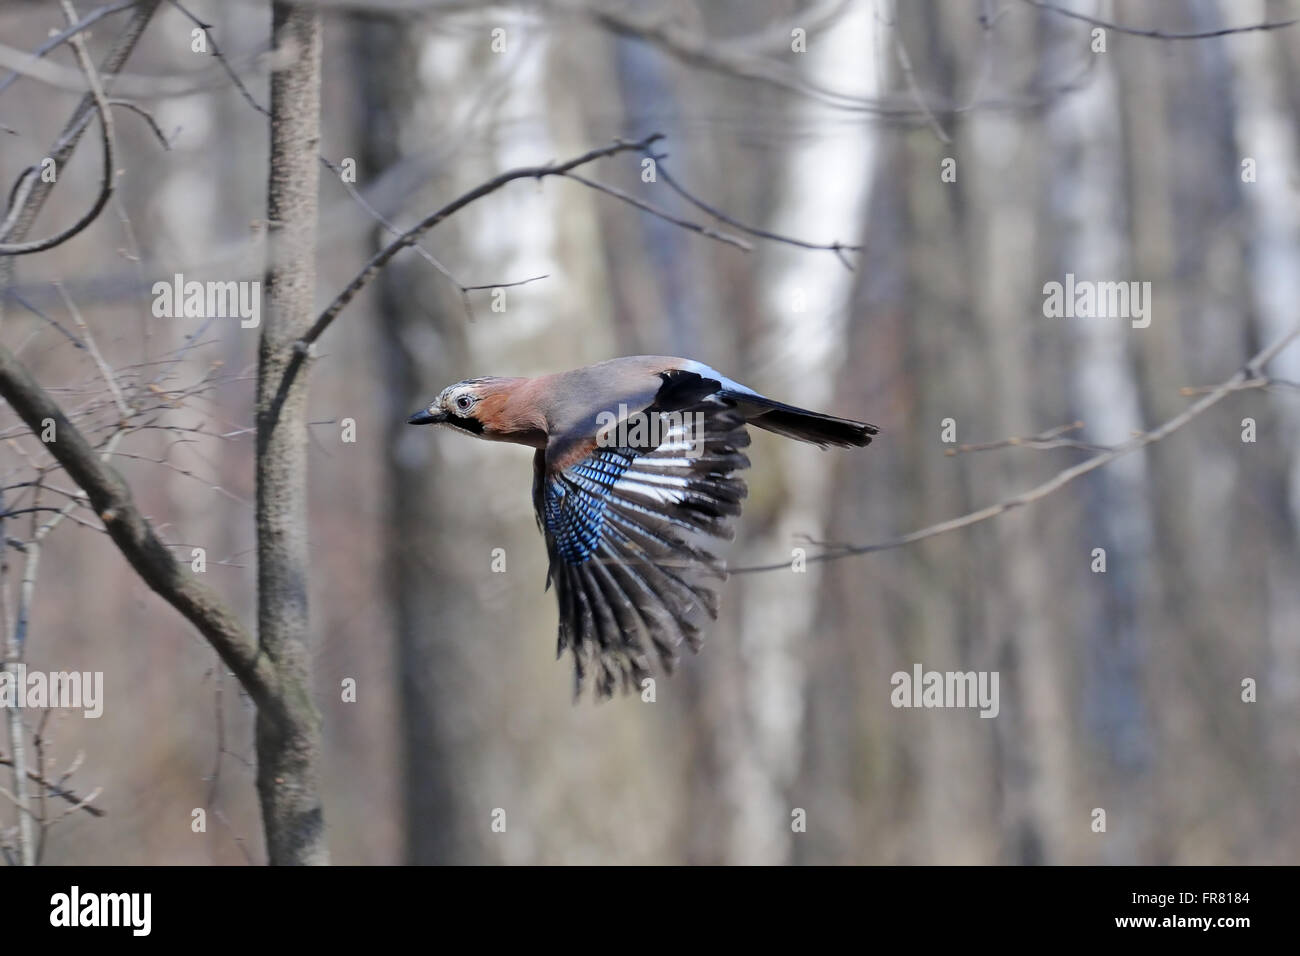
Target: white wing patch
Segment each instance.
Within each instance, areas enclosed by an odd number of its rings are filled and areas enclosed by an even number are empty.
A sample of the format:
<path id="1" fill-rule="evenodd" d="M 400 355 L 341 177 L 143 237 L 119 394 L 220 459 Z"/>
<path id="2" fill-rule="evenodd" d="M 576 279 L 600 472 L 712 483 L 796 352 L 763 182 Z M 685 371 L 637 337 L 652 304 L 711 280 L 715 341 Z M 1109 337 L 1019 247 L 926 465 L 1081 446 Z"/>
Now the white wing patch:
<path id="1" fill-rule="evenodd" d="M 724 389 L 733 392 L 758 398 L 764 397 L 751 389 L 723 375 L 712 368 L 697 361 L 687 359 L 682 361 L 682 370 L 693 372 L 707 378 L 715 379 L 721 383 Z"/>

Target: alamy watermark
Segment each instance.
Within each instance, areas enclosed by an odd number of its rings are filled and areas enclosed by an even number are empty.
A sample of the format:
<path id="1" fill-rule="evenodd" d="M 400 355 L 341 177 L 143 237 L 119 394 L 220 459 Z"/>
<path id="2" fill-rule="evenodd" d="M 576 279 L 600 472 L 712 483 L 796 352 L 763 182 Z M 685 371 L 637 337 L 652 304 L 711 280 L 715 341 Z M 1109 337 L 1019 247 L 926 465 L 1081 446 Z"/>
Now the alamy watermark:
<path id="1" fill-rule="evenodd" d="M 1119 318 L 1130 319 L 1133 328 L 1146 329 L 1151 323 L 1151 282 L 1077 280 L 1073 273 L 1066 273 L 1065 282 L 1049 281 L 1043 285 L 1043 315 L 1049 318 Z"/>
<path id="2" fill-rule="evenodd" d="M 155 282 L 151 288 L 153 296 L 152 314 L 159 318 L 239 318 L 241 328 L 255 328 L 260 324 L 261 304 L 261 281 L 211 281 L 185 280 L 183 274 L 177 272 L 172 281 L 162 280 Z"/>
<path id="3" fill-rule="evenodd" d="M 51 926 L 60 928 L 95 927 L 118 927 L 131 929 L 133 935 L 138 937 L 150 935 L 152 894 L 148 892 L 97 893 L 81 891 L 79 885 L 72 885 L 68 893 L 54 893 L 50 899 L 51 911 L 49 919 Z"/>
<path id="4" fill-rule="evenodd" d="M 1000 711 L 999 692 L 999 671 L 981 671 L 953 672 L 925 671 L 920 663 L 914 663 L 912 672 L 898 671 L 891 676 L 891 705 L 896 708 L 979 708 L 981 718 L 995 718 Z"/>
<path id="5" fill-rule="evenodd" d="M 680 457 L 691 458 L 699 457 L 704 453 L 705 431 L 705 416 L 703 412 L 682 412 L 630 411 L 626 404 L 620 403 L 617 412 L 603 410 L 597 414 L 597 446 L 602 447 L 651 449 L 684 452 Z"/>
<path id="6" fill-rule="evenodd" d="M 0 671 L 0 709 L 81 709 L 86 718 L 99 718 L 103 712 L 103 672 L 53 672 L 29 671 L 24 663 L 18 663 Z"/>

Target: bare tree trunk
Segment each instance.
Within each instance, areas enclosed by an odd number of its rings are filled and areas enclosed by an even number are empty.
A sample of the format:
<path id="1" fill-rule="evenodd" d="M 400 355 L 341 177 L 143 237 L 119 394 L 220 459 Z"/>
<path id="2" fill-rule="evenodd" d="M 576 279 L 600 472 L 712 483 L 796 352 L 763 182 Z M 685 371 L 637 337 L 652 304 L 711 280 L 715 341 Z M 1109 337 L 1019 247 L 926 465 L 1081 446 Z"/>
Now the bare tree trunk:
<path id="1" fill-rule="evenodd" d="M 278 714 L 259 709 L 257 723 L 258 785 L 269 860 L 273 864 L 326 864 L 328 857 L 319 791 L 320 719 L 311 698 L 308 622 L 306 510 L 307 429 L 307 375 L 296 375 L 281 395 L 281 385 L 299 339 L 313 323 L 314 259 L 318 212 L 318 164 L 320 99 L 321 15 L 315 8 L 279 2 L 273 6 L 273 54 L 284 59 L 271 79 L 271 147 L 268 201 L 269 238 L 266 283 L 269 304 L 260 342 L 257 399 L 257 501 L 259 645 L 278 670 L 285 706 Z"/>
<path id="2" fill-rule="evenodd" d="M 471 575 L 440 565 L 439 537 L 459 538 L 452 504 L 435 490 L 445 483 L 445 465 L 434 443 L 405 424 L 410 410 L 426 399 L 430 382 L 458 377 L 466 365 L 463 304 L 448 281 L 415 255 L 396 258 L 375 281 L 378 330 L 374 343 L 390 387 L 384 395 L 386 603 L 396 641 L 405 816 L 405 862 L 412 864 L 457 864 L 484 859 L 472 802 L 465 792 L 469 752 L 483 742 L 457 729 L 473 686 L 466 675 L 473 652 L 458 622 L 475 620 L 476 611 L 463 595 L 472 591 Z M 428 31 L 383 18 L 356 17 L 351 57 L 358 80 L 359 140 L 365 145 L 358 162 L 368 181 L 437 145 L 426 140 L 425 123 L 440 131 L 442 90 L 436 93 L 418 80 L 420 55 L 431 40 Z M 438 230 L 440 248 L 456 248 L 454 222 Z M 412 206 L 429 198 L 425 190 L 411 191 L 405 198 Z M 376 241 L 382 245 L 389 237 L 379 230 Z M 447 102 L 457 91 L 446 89 Z"/>
<path id="3" fill-rule="evenodd" d="M 5 714 L 8 732 L 13 774 L 13 793 L 16 810 L 18 862 L 24 866 L 34 866 L 36 861 L 34 828 L 28 793 L 28 774 L 21 709 L 17 707 L 8 707 Z M 10 625 L 7 610 L 1 622 L 5 628 L 6 642 L 4 668 L 13 671 L 23 659 L 23 648 L 19 638 L 19 625 Z M 4 535 L 0 533 L 0 552 L 4 550 Z M 36 555 L 28 554 L 27 561 L 34 562 Z M 0 553 L 0 560 L 7 561 L 7 556 Z M 4 529 L 0 521 L 0 532 Z M 0 511 L 4 511 L 1 502 Z"/>

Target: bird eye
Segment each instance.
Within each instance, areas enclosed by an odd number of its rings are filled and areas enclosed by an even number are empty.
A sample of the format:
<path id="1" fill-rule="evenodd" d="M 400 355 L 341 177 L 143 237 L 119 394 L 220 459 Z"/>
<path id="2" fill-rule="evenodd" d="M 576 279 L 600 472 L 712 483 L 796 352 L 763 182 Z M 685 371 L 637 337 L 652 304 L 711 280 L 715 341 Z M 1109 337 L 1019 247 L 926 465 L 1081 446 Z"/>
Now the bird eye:
<path id="1" fill-rule="evenodd" d="M 456 405 L 459 410 L 464 411 L 468 411 L 474 403 L 473 398 L 467 394 L 463 394 L 456 399 Z"/>

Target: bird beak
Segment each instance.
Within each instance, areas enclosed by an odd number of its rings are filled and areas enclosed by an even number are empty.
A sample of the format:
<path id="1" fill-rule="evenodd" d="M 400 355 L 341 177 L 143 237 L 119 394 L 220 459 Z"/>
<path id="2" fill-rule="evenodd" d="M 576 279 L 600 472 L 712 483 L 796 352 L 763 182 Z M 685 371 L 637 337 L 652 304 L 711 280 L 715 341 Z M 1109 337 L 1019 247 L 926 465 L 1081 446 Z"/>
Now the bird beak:
<path id="1" fill-rule="evenodd" d="M 443 411 L 436 414 L 432 413 L 427 409 L 423 409 L 411 415 L 408 419 L 408 424 L 418 425 L 419 424 L 437 424 L 447 421 L 447 415 Z"/>

